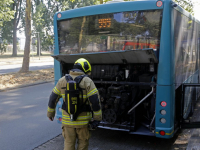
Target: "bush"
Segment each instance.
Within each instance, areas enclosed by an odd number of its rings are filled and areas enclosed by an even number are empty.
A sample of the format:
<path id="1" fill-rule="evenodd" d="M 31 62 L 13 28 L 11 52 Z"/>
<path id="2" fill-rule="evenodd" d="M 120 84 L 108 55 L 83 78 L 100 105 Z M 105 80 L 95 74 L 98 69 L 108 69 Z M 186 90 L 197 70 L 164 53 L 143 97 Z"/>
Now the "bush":
<path id="1" fill-rule="evenodd" d="M 6 51 L 7 43 L 7 42 L 4 41 L 0 43 L 0 52 L 2 56 Z"/>

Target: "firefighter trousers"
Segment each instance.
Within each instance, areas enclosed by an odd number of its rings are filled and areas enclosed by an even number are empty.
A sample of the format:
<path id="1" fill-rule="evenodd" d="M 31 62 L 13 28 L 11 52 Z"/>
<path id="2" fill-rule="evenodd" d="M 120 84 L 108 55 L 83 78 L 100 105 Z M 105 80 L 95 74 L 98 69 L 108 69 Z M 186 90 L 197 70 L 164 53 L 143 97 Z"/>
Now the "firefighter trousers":
<path id="1" fill-rule="evenodd" d="M 76 140 L 77 138 L 77 150 L 88 150 L 89 143 L 89 139 L 91 135 L 90 136 L 90 132 L 88 127 L 82 128 L 71 128 L 63 126 L 62 129 L 62 134 L 64 138 L 64 150 L 75 150 Z"/>

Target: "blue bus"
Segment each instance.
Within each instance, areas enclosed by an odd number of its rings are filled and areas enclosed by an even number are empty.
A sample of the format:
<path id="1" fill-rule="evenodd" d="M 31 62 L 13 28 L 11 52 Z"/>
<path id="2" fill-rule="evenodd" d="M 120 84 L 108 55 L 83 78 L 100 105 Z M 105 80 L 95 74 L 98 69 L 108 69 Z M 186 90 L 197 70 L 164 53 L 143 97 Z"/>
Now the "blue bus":
<path id="1" fill-rule="evenodd" d="M 54 23 L 55 45 L 54 53 L 55 85 L 62 76 L 68 73 L 77 59 L 84 58 L 88 60 L 92 66 L 92 71 L 90 77 L 94 82 L 99 91 L 103 116 L 99 128 L 126 131 L 131 134 L 137 134 L 153 136 L 161 138 L 172 138 L 178 129 L 183 128 L 196 128 L 200 127 L 199 119 L 194 119 L 194 115 L 198 116 L 197 106 L 200 93 L 199 86 L 200 78 L 199 74 L 200 60 L 200 22 L 190 14 L 171 0 L 145 0 L 141 1 L 117 2 L 114 1 L 104 4 L 85 7 L 56 13 L 54 17 Z M 62 123 L 62 107 L 63 99 L 61 98 L 58 103 L 56 109 L 58 122 Z"/>

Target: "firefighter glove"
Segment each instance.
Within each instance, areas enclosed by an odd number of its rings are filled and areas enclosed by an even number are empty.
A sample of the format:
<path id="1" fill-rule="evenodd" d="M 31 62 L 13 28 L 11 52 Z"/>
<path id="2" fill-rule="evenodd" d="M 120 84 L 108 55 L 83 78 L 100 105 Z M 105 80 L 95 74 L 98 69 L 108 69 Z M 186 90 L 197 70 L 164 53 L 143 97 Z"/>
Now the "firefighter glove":
<path id="1" fill-rule="evenodd" d="M 49 117 L 49 120 L 52 121 L 54 120 L 54 117 Z"/>
<path id="2" fill-rule="evenodd" d="M 101 121 L 97 121 L 95 120 L 91 122 L 89 122 L 91 129 L 95 129 L 99 126 L 100 122 Z"/>

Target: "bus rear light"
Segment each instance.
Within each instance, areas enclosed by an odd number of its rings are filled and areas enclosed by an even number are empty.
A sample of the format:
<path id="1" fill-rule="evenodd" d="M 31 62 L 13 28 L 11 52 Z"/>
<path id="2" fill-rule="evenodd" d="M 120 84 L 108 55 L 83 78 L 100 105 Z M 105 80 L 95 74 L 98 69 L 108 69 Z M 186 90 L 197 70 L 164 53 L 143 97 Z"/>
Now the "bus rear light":
<path id="1" fill-rule="evenodd" d="M 164 124 L 165 122 L 166 124 L 166 119 L 165 118 L 161 118 L 160 121 L 160 122 Z"/>
<path id="2" fill-rule="evenodd" d="M 159 112 L 163 115 L 166 115 L 166 110 L 162 110 Z"/>
<path id="3" fill-rule="evenodd" d="M 162 107 L 166 107 L 167 103 L 164 101 L 162 101 L 161 104 Z"/>
<path id="4" fill-rule="evenodd" d="M 160 7 L 164 4 L 163 3 L 162 1 L 157 1 L 156 5 L 158 6 L 156 7 Z"/>
<path id="5" fill-rule="evenodd" d="M 61 122 L 62 122 L 62 118 L 57 119 Z"/>
<path id="6" fill-rule="evenodd" d="M 61 18 L 62 14 L 61 16 L 61 13 L 58 13 L 57 16 L 59 18 Z"/>
<path id="7" fill-rule="evenodd" d="M 165 131 L 160 131 L 160 135 L 164 136 L 165 135 Z"/>

